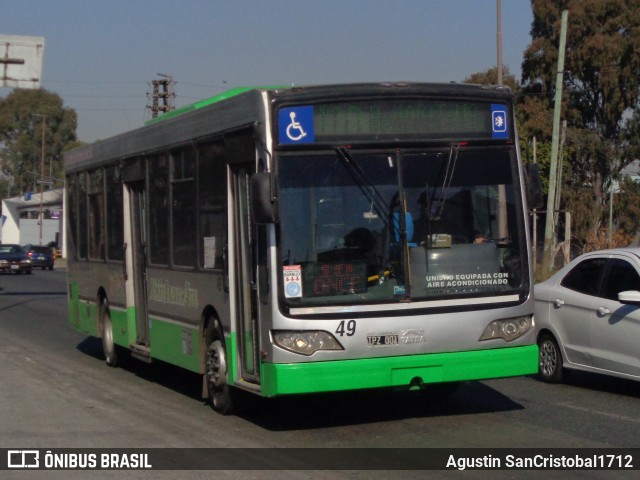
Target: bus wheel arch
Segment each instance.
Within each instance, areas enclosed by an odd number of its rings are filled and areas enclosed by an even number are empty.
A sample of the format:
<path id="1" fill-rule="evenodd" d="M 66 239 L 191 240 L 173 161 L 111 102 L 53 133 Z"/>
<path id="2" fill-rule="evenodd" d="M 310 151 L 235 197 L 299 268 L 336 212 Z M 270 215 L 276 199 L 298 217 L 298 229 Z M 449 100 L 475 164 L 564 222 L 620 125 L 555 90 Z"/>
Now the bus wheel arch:
<path id="1" fill-rule="evenodd" d="M 224 415 L 232 413 L 234 405 L 232 388 L 228 381 L 228 360 L 223 330 L 220 322 L 214 311 L 211 311 L 205 318 L 204 327 L 204 361 L 203 392 L 209 400 L 213 409 Z"/>

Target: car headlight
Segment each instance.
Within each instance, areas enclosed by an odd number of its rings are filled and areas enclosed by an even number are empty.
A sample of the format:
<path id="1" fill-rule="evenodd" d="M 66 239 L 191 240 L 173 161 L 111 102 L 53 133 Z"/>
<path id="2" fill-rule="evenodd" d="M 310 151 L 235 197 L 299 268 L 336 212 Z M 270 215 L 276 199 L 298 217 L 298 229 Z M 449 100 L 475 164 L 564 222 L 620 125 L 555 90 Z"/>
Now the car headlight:
<path id="1" fill-rule="evenodd" d="M 27 264 L 27 265 L 31 264 L 31 260 L 29 259 L 25 259 L 20 261 L 21 264 Z"/>
<path id="2" fill-rule="evenodd" d="M 519 317 L 496 320 L 490 323 L 485 329 L 479 340 L 481 341 L 501 338 L 508 342 L 516 339 L 528 332 L 533 326 L 533 316 L 523 316 Z"/>
<path id="3" fill-rule="evenodd" d="M 274 343 L 278 346 L 286 350 L 296 353 L 309 356 L 320 350 L 344 350 L 340 343 L 336 340 L 334 336 L 325 331 L 273 331 L 272 336 Z"/>
<path id="4" fill-rule="evenodd" d="M 4 264 L 3 265 L 10 263 L 7 260 L 3 259 L 1 261 L 0 259 L 0 264 Z"/>

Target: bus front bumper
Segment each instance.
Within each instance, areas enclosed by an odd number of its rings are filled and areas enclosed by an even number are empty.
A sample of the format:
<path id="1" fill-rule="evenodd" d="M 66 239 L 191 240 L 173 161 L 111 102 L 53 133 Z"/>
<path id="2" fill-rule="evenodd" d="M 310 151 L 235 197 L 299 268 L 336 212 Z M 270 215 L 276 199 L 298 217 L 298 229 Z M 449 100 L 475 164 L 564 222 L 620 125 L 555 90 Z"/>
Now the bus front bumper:
<path id="1" fill-rule="evenodd" d="M 263 363 L 262 368 L 262 395 L 269 397 L 283 395 L 327 392 L 390 387 L 408 387 L 412 385 L 487 379 L 527 375 L 536 373 L 538 369 L 538 345 L 460 352 L 373 358 L 349 360 L 285 364 Z"/>

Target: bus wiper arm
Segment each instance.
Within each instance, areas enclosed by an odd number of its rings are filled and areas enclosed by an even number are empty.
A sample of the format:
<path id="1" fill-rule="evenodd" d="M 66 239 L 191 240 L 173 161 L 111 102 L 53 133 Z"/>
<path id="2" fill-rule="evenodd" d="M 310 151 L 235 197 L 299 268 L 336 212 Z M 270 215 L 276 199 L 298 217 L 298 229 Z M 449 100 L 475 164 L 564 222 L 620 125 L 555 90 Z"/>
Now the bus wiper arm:
<path id="1" fill-rule="evenodd" d="M 363 194 L 367 199 L 376 213 L 383 221 L 386 226 L 391 213 L 382 196 L 374 184 L 366 174 L 360 165 L 349 153 L 345 147 L 334 147 L 337 155 Z"/>
<path id="2" fill-rule="evenodd" d="M 458 157 L 459 150 L 460 144 L 452 144 L 450 148 L 449 157 L 447 162 L 445 174 L 440 194 L 440 201 L 439 210 L 437 214 L 433 220 L 437 220 L 441 219 L 444 208 L 446 201 L 446 197 L 445 190 L 449 188 L 451 184 L 455 169 Z M 434 196 L 435 194 L 435 188 L 434 190 Z"/>

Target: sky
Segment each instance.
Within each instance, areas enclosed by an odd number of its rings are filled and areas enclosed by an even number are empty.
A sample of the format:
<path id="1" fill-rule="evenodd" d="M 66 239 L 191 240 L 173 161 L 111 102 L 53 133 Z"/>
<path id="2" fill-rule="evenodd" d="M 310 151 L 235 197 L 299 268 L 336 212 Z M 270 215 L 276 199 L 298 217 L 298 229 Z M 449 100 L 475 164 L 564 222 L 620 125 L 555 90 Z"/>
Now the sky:
<path id="1" fill-rule="evenodd" d="M 473 73 L 487 70 L 497 64 L 497 0 L 60 0 L 0 0 L 0 35 L 20 35 L 45 37 L 42 87 L 61 96 L 66 107 L 75 109 L 78 115 L 78 139 L 87 143 L 102 139 L 142 126 L 151 116 L 147 94 L 151 92 L 150 82 L 162 78 L 158 74 L 170 75 L 175 81 L 175 106 L 179 107 L 238 86 L 323 84 L 392 81 L 427 82 L 460 82 Z M 530 42 L 532 15 L 530 0 L 502 0 L 502 61 L 519 80 L 524 51 Z M 0 87 L 0 98 L 12 91 Z"/>

